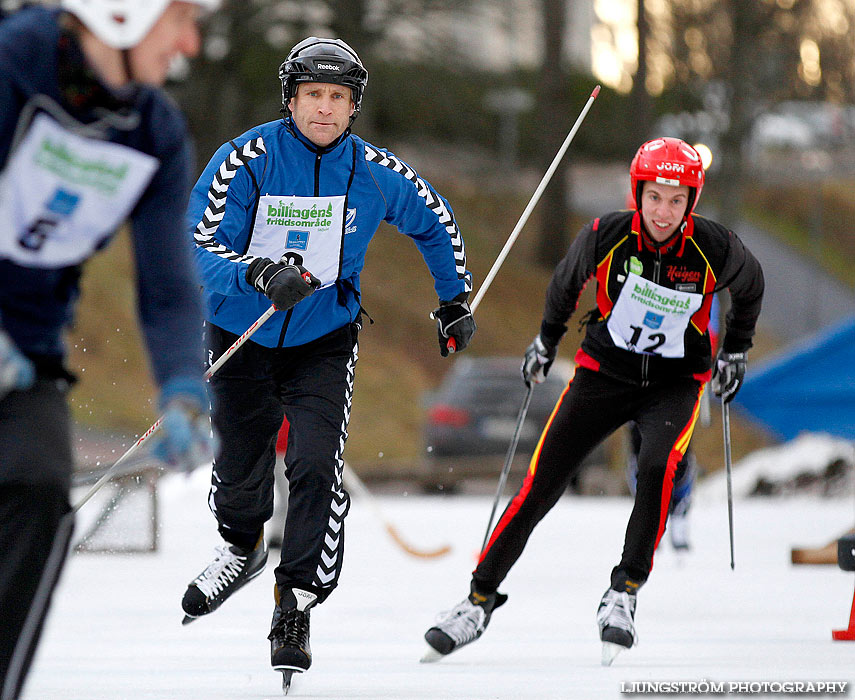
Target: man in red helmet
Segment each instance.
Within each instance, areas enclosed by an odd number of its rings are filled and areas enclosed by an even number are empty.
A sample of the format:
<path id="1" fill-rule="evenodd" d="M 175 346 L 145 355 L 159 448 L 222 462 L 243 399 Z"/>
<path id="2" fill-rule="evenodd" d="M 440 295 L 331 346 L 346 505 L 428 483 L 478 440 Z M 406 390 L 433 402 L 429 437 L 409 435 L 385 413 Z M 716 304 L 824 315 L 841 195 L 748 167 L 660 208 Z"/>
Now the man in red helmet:
<path id="1" fill-rule="evenodd" d="M 496 590 L 522 552 L 533 529 L 557 501 L 586 455 L 622 424 L 634 420 L 641 434 L 635 502 L 627 527 L 622 557 L 611 573 L 611 584 L 601 600 L 597 616 L 605 666 L 611 663 L 617 653 L 637 642 L 634 621 L 637 591 L 650 575 L 654 552 L 665 530 L 675 471 L 690 442 L 705 384 L 712 377 L 713 391 L 727 403 L 742 385 L 746 356 L 761 307 L 764 284 L 761 266 L 736 235 L 717 223 L 693 214 L 705 180 L 701 159 L 693 147 L 676 138 L 659 138 L 641 145 L 630 167 L 634 210 L 617 211 L 596 219 L 583 228 L 558 266 L 548 287 L 541 329 L 525 353 L 521 372 L 526 383 L 544 381 L 586 282 L 596 279 L 596 306 L 584 318 L 586 334 L 576 357 L 576 372 L 543 431 L 522 486 L 503 512 L 473 572 L 469 596 L 427 631 L 425 638 L 431 648 L 424 660 L 434 660 L 482 636 L 493 610 L 508 599 Z M 710 311 L 714 293 L 729 288 L 732 301 L 721 349 L 711 372 Z"/>

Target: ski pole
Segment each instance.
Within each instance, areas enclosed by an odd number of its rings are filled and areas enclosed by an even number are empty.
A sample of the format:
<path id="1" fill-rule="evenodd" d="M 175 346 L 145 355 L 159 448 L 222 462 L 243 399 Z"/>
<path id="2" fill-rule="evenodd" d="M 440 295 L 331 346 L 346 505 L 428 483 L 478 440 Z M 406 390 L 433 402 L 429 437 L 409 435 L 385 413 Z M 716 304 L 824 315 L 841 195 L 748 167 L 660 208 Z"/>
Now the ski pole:
<path id="1" fill-rule="evenodd" d="M 470 310 L 474 313 L 503 263 L 553 175 L 590 108 L 600 91 L 600 85 L 596 85 L 566 138 L 543 177 L 529 202 L 484 281 L 470 306 Z M 453 338 L 448 338 L 447 345 L 449 352 L 455 352 L 456 344 Z"/>
<path id="2" fill-rule="evenodd" d="M 163 417 L 161 416 L 101 477 L 90 489 L 87 493 L 73 508 L 71 512 L 76 513 L 108 481 L 114 476 L 119 466 L 128 459 L 131 455 L 154 435 L 161 426 Z M 226 363 L 234 354 L 276 311 L 275 305 L 271 305 L 209 368 L 203 378 L 207 380 Z"/>
<path id="3" fill-rule="evenodd" d="M 515 428 L 506 456 L 502 471 L 500 475 L 498 486 L 481 549 L 481 554 L 485 551 L 492 528 L 494 517 L 503 492 L 504 488 L 517 447 L 521 431 L 531 400 L 535 383 L 530 381 L 524 401 L 519 411 Z"/>
<path id="4" fill-rule="evenodd" d="M 435 558 L 443 556 L 452 550 L 448 544 L 432 550 L 419 549 L 405 541 L 398 532 L 397 528 L 385 517 L 380 508 L 376 498 L 349 464 L 345 463 L 343 473 L 343 482 L 348 491 L 352 491 L 367 504 L 375 516 L 383 525 L 385 529 L 395 543 L 406 553 L 416 557 L 425 558 Z"/>
<path id="5" fill-rule="evenodd" d="M 727 488 L 728 513 L 730 548 L 730 566 L 732 570 L 735 568 L 734 552 L 733 500 L 732 487 L 731 439 L 730 430 L 730 420 L 729 403 L 722 401 L 722 415 Z"/>
<path id="6" fill-rule="evenodd" d="M 601 89 L 600 85 L 596 85 L 563 143 L 543 177 L 500 253 L 486 277 L 470 306 L 472 314 L 476 310 L 486 292 L 511 249 L 534 208 L 542 195 L 580 126 Z M 456 344 L 453 338 L 449 338 L 447 342 L 447 349 L 452 353 L 456 351 Z"/>

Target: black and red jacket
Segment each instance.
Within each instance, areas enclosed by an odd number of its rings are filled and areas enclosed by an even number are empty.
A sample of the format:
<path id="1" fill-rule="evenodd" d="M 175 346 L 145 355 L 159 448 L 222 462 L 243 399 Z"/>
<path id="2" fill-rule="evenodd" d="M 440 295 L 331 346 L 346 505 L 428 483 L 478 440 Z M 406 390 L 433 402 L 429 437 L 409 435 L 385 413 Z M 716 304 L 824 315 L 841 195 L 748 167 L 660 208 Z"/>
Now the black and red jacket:
<path id="1" fill-rule="evenodd" d="M 582 229 L 557 267 L 547 291 L 541 335 L 545 342 L 556 346 L 566 329 L 566 323 L 575 310 L 584 287 L 592 277 L 596 280 L 596 307 L 588 315 L 586 335 L 576 357 L 577 364 L 639 385 L 690 375 L 703 382 L 710 378 L 711 352 L 708 324 L 713 294 L 728 288 L 731 298 L 722 347 L 726 352 L 742 352 L 750 347 L 763 296 L 764 282 L 761 265 L 734 233 L 714 221 L 693 214 L 670 239 L 657 247 L 643 229 L 640 214 L 630 210 L 610 213 L 589 223 Z M 657 332 L 658 324 L 672 324 L 667 346 L 665 333 Z M 623 295 L 619 314 L 612 313 Z"/>

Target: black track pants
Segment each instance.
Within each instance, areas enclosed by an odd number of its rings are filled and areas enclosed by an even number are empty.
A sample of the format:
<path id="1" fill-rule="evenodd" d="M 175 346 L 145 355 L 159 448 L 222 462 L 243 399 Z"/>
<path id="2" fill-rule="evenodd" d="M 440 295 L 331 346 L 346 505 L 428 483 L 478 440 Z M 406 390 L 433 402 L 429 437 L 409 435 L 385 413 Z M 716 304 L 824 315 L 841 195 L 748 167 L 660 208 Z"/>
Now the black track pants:
<path id="1" fill-rule="evenodd" d="M 672 497 L 670 506 L 671 510 L 679 500 L 686 498 L 686 494 L 690 493 L 697 469 L 694 456 L 690 445 L 676 467 L 673 483 Z M 629 454 L 627 459 L 629 487 L 634 496 L 635 490 L 635 477 L 637 473 L 638 455 L 641 448 L 641 434 L 636 424 L 632 422 L 629 426 L 628 447 Z"/>
<path id="2" fill-rule="evenodd" d="M 697 417 L 702 384 L 692 378 L 682 378 L 644 388 L 624 383 L 599 373 L 580 367 L 553 412 L 544 430 L 521 487 L 504 511 L 473 574 L 474 585 L 482 594 L 495 591 L 521 554 L 534 527 L 555 504 L 589 452 L 612 432 L 629 420 L 636 420 L 642 436 L 635 503 L 627 527 L 622 558 L 612 577 L 627 576 L 640 583 L 645 582 L 651 569 L 654 551 L 664 532 L 675 470 L 688 445 Z M 593 533 L 579 532 L 578 536 L 597 536 Z"/>
<path id="3" fill-rule="evenodd" d="M 12 392 L 0 401 L 0 699 L 11 700 L 18 697 L 32 661 L 47 612 L 66 557 L 73 528 L 73 517 L 68 503 L 72 461 L 64 383 L 40 379 L 30 390 Z"/>
<path id="4" fill-rule="evenodd" d="M 10 700 L 18 697 L 32 661 L 55 588 L 65 561 L 73 529 L 73 515 L 69 512 L 68 497 L 65 491 L 56 487 L 27 485 L 15 486 L 0 485 L 0 522 L 5 524 L 0 539 L 0 549 L 3 553 L 0 575 L 0 677 L 3 689 L 0 698 Z M 11 530 L 5 526 L 10 521 L 16 524 Z"/>
<path id="5" fill-rule="evenodd" d="M 275 572 L 279 589 L 295 587 L 316 592 L 323 601 L 336 585 L 341 570 L 344 547 L 344 520 L 351 500 L 342 485 L 343 453 L 351 407 L 354 371 L 357 355 L 358 324 L 351 324 L 306 345 L 290 348 L 265 348 L 249 341 L 210 379 L 213 396 L 212 422 L 221 439 L 221 450 L 214 463 L 210 504 L 223 538 L 242 547 L 254 544 L 273 510 L 275 451 L 276 437 L 286 414 L 289 424 L 286 474 L 289 484 L 288 508 L 280 563 Z M 209 357 L 217 358 L 233 343 L 237 336 L 208 324 Z"/>

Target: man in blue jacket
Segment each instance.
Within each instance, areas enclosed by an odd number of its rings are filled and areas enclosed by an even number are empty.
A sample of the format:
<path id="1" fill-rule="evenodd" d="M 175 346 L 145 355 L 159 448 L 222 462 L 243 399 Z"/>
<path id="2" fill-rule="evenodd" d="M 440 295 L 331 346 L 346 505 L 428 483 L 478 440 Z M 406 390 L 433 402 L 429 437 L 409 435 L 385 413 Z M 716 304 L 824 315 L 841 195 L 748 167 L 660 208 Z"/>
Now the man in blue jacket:
<path id="1" fill-rule="evenodd" d="M 172 57 L 197 53 L 200 41 L 196 21 L 201 7 L 213 7 L 218 0 L 146 0 L 63 0 L 60 8 L 33 7 L 13 14 L 0 22 L 0 456 L 0 696 L 6 700 L 20 693 L 74 527 L 68 499 L 73 465 L 66 394 L 74 379 L 65 366 L 64 329 L 72 320 L 83 263 L 127 220 L 131 221 L 136 265 L 139 314 L 164 412 L 159 452 L 175 466 L 193 467 L 198 456 L 210 459 L 210 439 L 199 327 L 201 316 L 198 287 L 180 219 L 190 186 L 191 153 L 184 119 L 161 89 Z"/>
<path id="2" fill-rule="evenodd" d="M 290 425 L 286 462 L 290 491 L 280 564 L 275 571 L 277 599 L 271 632 L 272 666 L 290 675 L 310 668 L 309 610 L 331 594 L 340 574 L 349 497 L 342 485 L 343 451 L 350 412 L 361 315 L 359 278 L 369 243 L 382 220 L 388 222 L 413 239 L 434 278 L 439 304 L 435 310 L 441 354 L 464 350 L 476 328 L 467 301 L 471 286 L 462 239 L 449 204 L 405 162 L 351 134 L 350 128 L 360 109 L 368 74 L 354 50 L 341 40 L 310 37 L 295 45 L 280 68 L 284 119 L 266 123 L 221 146 L 192 190 L 188 221 L 205 290 L 209 359 L 217 356 L 274 304 L 278 311 L 212 380 L 213 422 L 222 440 L 222 451 L 214 463 L 210 504 L 225 543 L 211 564 L 189 586 L 183 600 L 186 622 L 215 610 L 225 599 L 264 568 L 267 556 L 262 530 L 273 511 L 275 441 L 285 416 Z"/>

